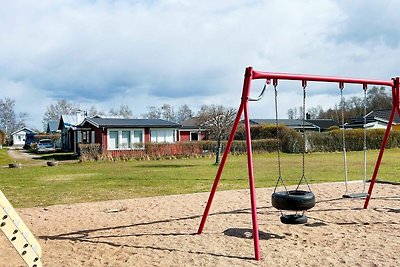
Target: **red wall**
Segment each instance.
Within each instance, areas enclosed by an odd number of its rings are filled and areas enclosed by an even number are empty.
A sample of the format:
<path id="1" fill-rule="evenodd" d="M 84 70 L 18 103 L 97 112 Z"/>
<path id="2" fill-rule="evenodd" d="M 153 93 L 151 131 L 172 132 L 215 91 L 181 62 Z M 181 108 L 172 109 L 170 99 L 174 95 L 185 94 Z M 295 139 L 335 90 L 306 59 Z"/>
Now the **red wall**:
<path id="1" fill-rule="evenodd" d="M 180 131 L 179 134 L 179 141 L 190 141 L 190 131 Z"/>

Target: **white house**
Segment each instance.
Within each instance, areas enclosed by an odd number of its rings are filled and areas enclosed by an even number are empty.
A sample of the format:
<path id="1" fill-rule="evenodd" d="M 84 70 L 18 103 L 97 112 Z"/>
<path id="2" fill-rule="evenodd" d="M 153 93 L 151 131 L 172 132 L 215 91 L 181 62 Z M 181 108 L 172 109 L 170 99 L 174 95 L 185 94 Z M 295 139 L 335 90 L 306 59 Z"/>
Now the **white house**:
<path id="1" fill-rule="evenodd" d="M 12 133 L 11 134 L 11 135 L 13 139 L 13 145 L 16 146 L 24 146 L 27 135 L 32 134 L 36 134 L 36 132 L 26 127 L 23 128 Z"/>

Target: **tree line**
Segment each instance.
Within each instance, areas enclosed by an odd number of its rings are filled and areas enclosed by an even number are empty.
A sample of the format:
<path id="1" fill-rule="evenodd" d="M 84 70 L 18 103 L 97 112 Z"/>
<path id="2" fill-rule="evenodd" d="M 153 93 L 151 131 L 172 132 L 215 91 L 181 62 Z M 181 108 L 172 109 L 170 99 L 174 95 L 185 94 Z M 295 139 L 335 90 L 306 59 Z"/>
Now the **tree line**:
<path id="1" fill-rule="evenodd" d="M 176 112 L 174 107 L 168 104 L 164 104 L 160 107 L 154 106 L 147 106 L 147 112 L 140 115 L 141 116 L 135 115 L 129 106 L 121 104 L 119 108 L 112 108 L 107 112 L 98 109 L 94 106 L 92 106 L 88 109 L 81 108 L 78 104 L 74 104 L 64 99 L 63 100 L 59 100 L 54 104 L 47 107 L 43 119 L 43 124 L 46 125 L 50 121 L 59 119 L 61 115 L 70 115 L 80 113 L 90 117 L 96 116 L 105 117 L 110 117 L 130 119 L 142 118 L 149 119 L 162 119 L 179 123 L 190 118 L 194 117 L 194 113 L 190 107 L 186 104 L 181 105 Z"/>
<path id="2" fill-rule="evenodd" d="M 348 98 L 344 98 L 336 104 L 331 108 L 324 110 L 320 105 L 307 109 L 308 119 L 332 119 L 338 122 L 342 122 L 342 109 L 343 107 L 344 119 L 345 122 L 350 122 L 352 118 L 357 117 L 364 116 L 364 106 L 366 107 L 367 113 L 374 110 L 391 109 L 392 105 L 392 99 L 391 95 L 386 91 L 385 87 L 378 87 L 374 86 L 366 91 L 366 101 L 364 101 L 364 97 L 359 97 L 355 96 Z M 288 109 L 287 114 L 289 119 L 302 119 L 303 112 L 302 107 L 296 107 Z"/>

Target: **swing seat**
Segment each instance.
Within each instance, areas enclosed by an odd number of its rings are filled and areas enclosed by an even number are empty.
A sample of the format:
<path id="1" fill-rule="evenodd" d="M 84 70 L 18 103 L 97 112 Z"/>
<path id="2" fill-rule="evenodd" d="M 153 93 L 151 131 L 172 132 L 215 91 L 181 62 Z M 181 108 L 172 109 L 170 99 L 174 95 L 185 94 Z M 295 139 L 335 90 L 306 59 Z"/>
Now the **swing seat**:
<path id="1" fill-rule="evenodd" d="M 346 193 L 348 194 L 344 194 L 343 197 L 344 198 L 365 198 L 369 195 L 366 193 Z"/>
<path id="2" fill-rule="evenodd" d="M 311 191 L 295 190 L 289 190 L 291 191 L 274 192 L 271 197 L 272 202 L 272 206 L 280 210 L 284 210 L 301 211 L 308 210 L 314 207 L 316 202 L 315 199 L 315 195 Z"/>
<path id="3" fill-rule="evenodd" d="M 308 219 L 304 214 L 290 214 L 288 215 L 282 215 L 280 218 L 281 223 L 286 224 L 303 224 L 307 223 Z"/>

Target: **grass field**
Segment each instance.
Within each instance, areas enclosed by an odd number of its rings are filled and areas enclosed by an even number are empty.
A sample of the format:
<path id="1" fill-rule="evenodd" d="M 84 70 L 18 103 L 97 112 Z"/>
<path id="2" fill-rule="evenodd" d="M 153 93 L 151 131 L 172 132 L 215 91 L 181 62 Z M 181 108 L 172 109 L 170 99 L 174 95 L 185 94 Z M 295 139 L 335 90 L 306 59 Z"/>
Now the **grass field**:
<path id="1" fill-rule="evenodd" d="M 48 167 L 44 165 L 24 166 L 19 169 L 0 168 L 0 188 L 14 206 L 19 207 L 45 206 L 56 204 L 131 198 L 151 196 L 203 192 L 209 191 L 218 167 L 213 165 L 215 158 L 200 158 L 198 159 L 186 159 L 151 161 L 133 161 L 69 163 L 62 162 L 56 167 Z M 343 153 L 315 153 L 306 155 L 306 177 L 310 183 L 317 183 L 343 180 Z M 248 180 L 246 155 L 229 157 L 219 185 L 218 190 L 224 190 L 248 188 Z M 254 167 L 256 183 L 256 187 L 271 187 L 275 185 L 277 177 L 277 159 L 275 154 L 254 154 Z M 282 173 L 286 184 L 296 184 L 302 172 L 302 158 L 300 154 L 282 154 Z M 396 163 L 400 155 L 400 149 L 390 149 L 385 152 L 378 179 L 400 182 L 399 174 L 400 168 Z M 363 152 L 348 152 L 349 180 L 361 180 L 363 176 Z M 378 151 L 368 151 L 368 175 L 371 175 Z M 0 165 L 8 165 L 12 160 L 8 158 L 5 148 L 0 153 Z M 50 156 L 43 155 L 44 160 Z"/>

